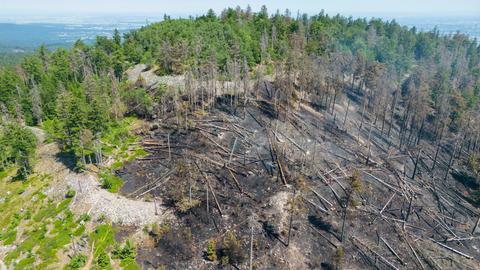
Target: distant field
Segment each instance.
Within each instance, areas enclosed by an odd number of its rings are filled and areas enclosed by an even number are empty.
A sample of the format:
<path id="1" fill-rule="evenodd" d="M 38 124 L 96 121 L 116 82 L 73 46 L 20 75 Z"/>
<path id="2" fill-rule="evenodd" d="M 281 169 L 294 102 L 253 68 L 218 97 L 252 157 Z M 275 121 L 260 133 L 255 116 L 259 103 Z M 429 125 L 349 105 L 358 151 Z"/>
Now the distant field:
<path id="1" fill-rule="evenodd" d="M 116 28 L 122 33 L 127 32 L 135 28 L 139 28 L 142 24 L 137 22 L 124 23 L 120 22 L 103 22 L 105 23 L 98 22 L 90 24 L 76 24 L 70 23 L 66 24 L 60 23 L 41 23 L 37 22 L 29 23 L 16 23 L 12 22 L 4 23 L 0 23 L 0 65 L 14 64 L 25 55 L 32 52 L 39 46 L 43 44 L 48 48 L 53 49 L 61 47 L 70 47 L 76 40 L 80 39 L 87 43 L 92 43 L 96 36 L 111 36 Z M 146 24 L 144 20 L 143 24 Z"/>
<path id="2" fill-rule="evenodd" d="M 477 41 L 480 40 L 480 16 L 469 16 L 465 17 L 400 17 L 395 20 L 402 25 L 407 25 L 405 26 L 411 27 L 415 26 L 419 31 L 430 31 L 436 26 L 441 34 L 453 34 L 459 31 L 459 32 L 467 34 L 473 38 L 477 38 Z"/>
<path id="3" fill-rule="evenodd" d="M 157 21 L 161 18 L 151 17 L 148 19 L 144 16 L 49 16 L 45 17 L 31 16 L 0 16 L 0 52 L 15 53 L 20 53 L 31 51 L 43 44 L 49 48 L 68 47 L 72 45 L 76 40 L 81 39 L 86 43 L 90 43 L 94 41 L 96 36 L 111 36 L 115 28 L 122 33 L 139 28 L 149 23 L 149 21 Z"/>

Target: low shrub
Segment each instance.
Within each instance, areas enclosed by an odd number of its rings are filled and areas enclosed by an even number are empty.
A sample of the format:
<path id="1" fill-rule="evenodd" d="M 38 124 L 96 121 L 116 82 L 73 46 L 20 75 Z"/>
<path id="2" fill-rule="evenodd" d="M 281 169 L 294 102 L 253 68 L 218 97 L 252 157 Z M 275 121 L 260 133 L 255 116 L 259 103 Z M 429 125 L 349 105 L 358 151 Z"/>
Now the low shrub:
<path id="1" fill-rule="evenodd" d="M 78 254 L 74 256 L 73 256 L 70 261 L 66 268 L 67 269 L 79 269 L 85 265 L 87 261 L 87 256 L 83 254 Z"/>

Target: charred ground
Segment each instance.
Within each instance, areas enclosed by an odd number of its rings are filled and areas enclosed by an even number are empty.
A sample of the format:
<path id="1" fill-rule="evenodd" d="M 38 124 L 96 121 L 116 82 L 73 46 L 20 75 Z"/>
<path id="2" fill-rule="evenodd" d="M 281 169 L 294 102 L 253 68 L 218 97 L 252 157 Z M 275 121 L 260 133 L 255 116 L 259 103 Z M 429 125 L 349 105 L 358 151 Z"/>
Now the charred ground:
<path id="1" fill-rule="evenodd" d="M 361 120 L 361 96 L 351 91 L 345 100 L 336 105 L 333 115 L 310 97 L 295 102 L 276 93 L 282 87 L 266 81 L 256 86 L 260 88 L 258 96 L 220 95 L 206 106 L 191 103 L 193 109 L 167 114 L 150 125 L 150 130 L 144 130 L 142 144 L 150 154 L 127 165 L 118 172 L 126 182 L 120 193 L 128 197 L 162 202 L 176 212 L 176 219 L 164 224 L 154 224 L 145 229 L 151 241 L 143 247 L 140 243 L 137 259 L 144 267 L 175 269 L 206 269 L 228 267 L 246 269 L 251 265 L 256 269 L 333 269 L 340 267 L 363 269 L 370 268 L 389 269 L 477 269 L 479 255 L 479 239 L 474 232 L 479 210 L 468 202 L 470 188 L 457 179 L 465 179 L 465 174 L 452 165 L 448 149 L 440 151 L 426 139 L 414 147 L 398 148 L 400 132 L 399 121 L 374 124 L 372 119 Z M 346 107 L 351 111 L 344 122 Z"/>

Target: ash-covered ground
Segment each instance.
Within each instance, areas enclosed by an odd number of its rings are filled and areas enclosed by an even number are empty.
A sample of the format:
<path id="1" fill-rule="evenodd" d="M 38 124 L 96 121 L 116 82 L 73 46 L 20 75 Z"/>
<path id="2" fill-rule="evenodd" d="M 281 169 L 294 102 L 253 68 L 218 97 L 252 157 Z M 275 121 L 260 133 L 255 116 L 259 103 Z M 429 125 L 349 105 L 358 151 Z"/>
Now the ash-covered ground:
<path id="1" fill-rule="evenodd" d="M 128 164 L 118 172 L 126 182 L 120 193 L 130 198 L 162 202 L 160 209 L 167 207 L 175 212 L 175 219 L 164 224 L 153 224 L 144 229 L 145 236 L 138 242 L 137 261 L 146 269 L 270 269 L 434 269 L 479 269 L 480 228 L 474 231 L 480 210 L 468 202 L 469 187 L 463 182 L 464 177 L 452 177 L 462 172 L 455 167 L 447 172 L 449 157 L 448 149 L 436 153 L 437 148 L 424 138 L 417 147 L 398 150 L 398 125 L 394 123 L 388 136 L 389 123 L 374 123 L 373 118 L 362 121 L 355 93 L 347 95 L 352 99 L 346 121 L 344 117 L 347 106 L 337 105 L 333 115 L 322 108 L 309 103 L 309 98 L 290 103 L 277 97 L 273 84 L 265 83 L 259 98 L 224 95 L 218 97 L 206 107 L 188 112 L 167 113 L 151 124 L 150 130 L 144 132 L 143 145 L 150 155 Z M 128 238 L 128 230 L 124 230 L 121 235 Z M 438 162 L 432 164 L 436 154 Z"/>

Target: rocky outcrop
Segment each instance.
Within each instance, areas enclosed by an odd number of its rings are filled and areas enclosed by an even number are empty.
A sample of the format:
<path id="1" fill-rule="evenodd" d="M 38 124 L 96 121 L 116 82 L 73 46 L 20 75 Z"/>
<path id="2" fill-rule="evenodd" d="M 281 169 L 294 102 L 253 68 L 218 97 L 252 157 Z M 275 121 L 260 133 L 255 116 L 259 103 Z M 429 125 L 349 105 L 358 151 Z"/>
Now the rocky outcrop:
<path id="1" fill-rule="evenodd" d="M 177 88 L 184 88 L 184 81 L 183 83 L 184 75 L 174 76 L 159 76 L 156 74 L 157 68 L 153 67 L 150 67 L 145 64 L 138 64 L 126 70 L 127 80 L 130 84 L 134 84 L 140 87 L 147 89 L 155 89 L 159 87 L 159 85 L 163 84 Z"/>

